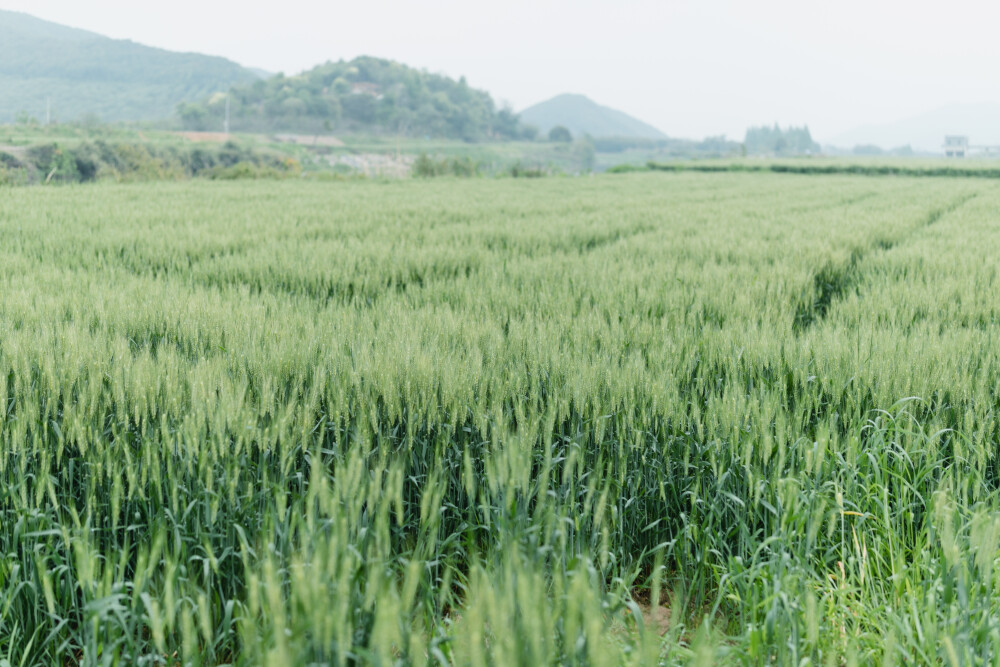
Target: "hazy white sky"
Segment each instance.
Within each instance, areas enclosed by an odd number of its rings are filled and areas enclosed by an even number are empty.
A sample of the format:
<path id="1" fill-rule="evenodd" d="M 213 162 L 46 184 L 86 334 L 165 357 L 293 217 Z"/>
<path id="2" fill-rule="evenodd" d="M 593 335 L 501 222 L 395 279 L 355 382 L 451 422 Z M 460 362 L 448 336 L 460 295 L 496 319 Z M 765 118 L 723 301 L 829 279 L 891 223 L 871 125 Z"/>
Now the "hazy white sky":
<path id="1" fill-rule="evenodd" d="M 419 0 L 276 0 L 142 2 L 135 0 L 0 0 L 0 8 L 27 12 L 48 20 L 164 48 L 222 55 L 248 66 L 292 74 L 322 62 L 364 54 L 389 58 L 452 76 L 465 75 L 469 82 L 519 109 L 562 92 L 579 92 L 652 123 L 671 136 L 697 137 L 724 133 L 740 139 L 748 123 L 807 123 L 821 142 L 861 124 L 895 120 L 949 104 L 1000 102 L 1000 89 L 992 85 L 1000 55 L 1000 3 L 983 0 L 952 0 L 946 3 L 917 0 L 575 0 Z"/>

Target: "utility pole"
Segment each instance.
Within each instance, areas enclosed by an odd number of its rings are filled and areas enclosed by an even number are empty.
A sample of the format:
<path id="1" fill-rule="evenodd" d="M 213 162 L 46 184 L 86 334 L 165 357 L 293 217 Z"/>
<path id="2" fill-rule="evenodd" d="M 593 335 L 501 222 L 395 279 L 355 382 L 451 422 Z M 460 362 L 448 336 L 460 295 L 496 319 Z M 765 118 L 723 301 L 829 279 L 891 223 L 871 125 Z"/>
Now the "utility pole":
<path id="1" fill-rule="evenodd" d="M 46 125 L 51 125 L 51 99 L 47 97 L 46 123 Z"/>
<path id="2" fill-rule="evenodd" d="M 224 130 L 224 134 L 229 135 L 230 131 L 230 97 L 228 92 L 226 98 L 225 115 Z"/>

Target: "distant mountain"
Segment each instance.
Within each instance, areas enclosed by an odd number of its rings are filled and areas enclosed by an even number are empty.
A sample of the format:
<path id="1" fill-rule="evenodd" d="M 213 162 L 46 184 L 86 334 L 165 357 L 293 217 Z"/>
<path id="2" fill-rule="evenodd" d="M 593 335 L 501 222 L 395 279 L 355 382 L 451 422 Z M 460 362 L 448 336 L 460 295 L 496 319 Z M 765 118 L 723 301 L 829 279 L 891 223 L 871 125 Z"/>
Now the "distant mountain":
<path id="1" fill-rule="evenodd" d="M 554 126 L 563 126 L 570 130 L 574 137 L 588 134 L 595 138 L 617 137 L 653 139 L 667 139 L 666 135 L 654 127 L 622 112 L 596 103 L 583 95 L 573 94 L 561 94 L 551 99 L 532 106 L 519 113 L 522 122 L 538 127 L 542 134 L 547 134 Z"/>
<path id="2" fill-rule="evenodd" d="M 105 121 L 162 119 L 171 117 L 180 102 L 200 99 L 236 84 L 252 82 L 258 78 L 252 71 L 223 58 L 162 50 L 52 23 L 21 13 L 0 10 L 0 122 L 11 122 L 21 112 L 43 120 L 49 107 L 54 119 L 69 121 L 93 114 Z"/>
<path id="3" fill-rule="evenodd" d="M 290 78 L 282 75 L 233 88 L 229 95 L 231 126 L 235 131 L 253 132 L 272 131 L 359 133 L 382 135 L 451 138 L 473 141 L 488 139 L 508 139 L 523 136 L 523 128 L 511 110 L 497 107 L 488 93 L 470 87 L 463 77 L 458 80 L 412 68 L 390 60 L 362 56 L 349 61 L 330 62 Z M 196 103 L 182 104 L 177 111 L 186 129 L 201 130 L 220 127 L 225 113 L 226 97 L 217 95 Z"/>
<path id="4" fill-rule="evenodd" d="M 971 105 L 952 105 L 898 121 L 880 124 L 866 125 L 833 137 L 829 143 L 846 148 L 858 145 L 874 145 L 886 149 L 910 144 L 914 150 L 941 153 L 945 135 L 967 135 L 972 145 L 1000 145 L 1000 105 L 990 104 Z"/>

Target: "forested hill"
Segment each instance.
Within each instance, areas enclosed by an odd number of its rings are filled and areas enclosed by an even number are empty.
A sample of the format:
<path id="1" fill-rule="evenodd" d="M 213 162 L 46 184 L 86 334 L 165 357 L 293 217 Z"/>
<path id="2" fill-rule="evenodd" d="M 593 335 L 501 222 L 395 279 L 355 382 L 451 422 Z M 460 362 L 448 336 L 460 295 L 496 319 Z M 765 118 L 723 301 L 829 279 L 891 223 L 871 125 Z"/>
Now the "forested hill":
<path id="1" fill-rule="evenodd" d="M 230 90 L 231 130 L 243 132 L 278 131 L 365 133 L 388 135 L 445 137 L 468 140 L 515 138 L 531 133 L 510 109 L 498 108 L 488 93 L 471 88 L 464 78 L 457 80 L 408 67 L 397 62 L 371 57 L 359 57 L 350 61 L 330 62 L 296 76 L 277 76 Z M 178 115 L 187 130 L 217 130 L 223 127 L 226 102 L 224 95 L 217 95 L 198 103 L 180 105 Z"/>
<path id="2" fill-rule="evenodd" d="M 582 95 L 574 94 L 563 94 L 525 109 L 521 113 L 522 119 L 538 127 L 542 133 L 548 133 L 553 127 L 560 126 L 567 128 L 573 136 L 589 135 L 595 138 L 607 138 L 611 137 L 636 139 L 663 140 L 667 139 L 663 132 L 646 123 L 615 109 L 600 105 Z"/>
<path id="3" fill-rule="evenodd" d="M 104 121 L 165 119 L 171 117 L 180 102 L 201 99 L 233 85 L 252 82 L 257 78 L 254 73 L 224 58 L 166 51 L 55 24 L 21 13 L 0 10 L 0 122 L 9 122 L 24 114 L 43 120 L 49 108 L 53 119 L 68 121 L 94 115 Z"/>

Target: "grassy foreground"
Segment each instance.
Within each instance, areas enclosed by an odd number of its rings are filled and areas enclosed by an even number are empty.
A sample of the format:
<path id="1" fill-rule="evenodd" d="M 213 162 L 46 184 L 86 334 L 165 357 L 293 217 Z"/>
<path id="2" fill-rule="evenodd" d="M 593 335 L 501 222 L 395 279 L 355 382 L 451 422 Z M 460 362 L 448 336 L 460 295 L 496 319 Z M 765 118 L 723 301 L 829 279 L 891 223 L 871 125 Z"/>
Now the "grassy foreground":
<path id="1" fill-rule="evenodd" d="M 1000 660 L 1000 458 L 1000 276 L 1000 190 L 987 180 L 752 174 L 657 173 L 581 179 L 296 183 L 170 183 L 0 190 L 0 657 L 11 664 L 524 665 L 561 664 L 991 664 Z"/>

